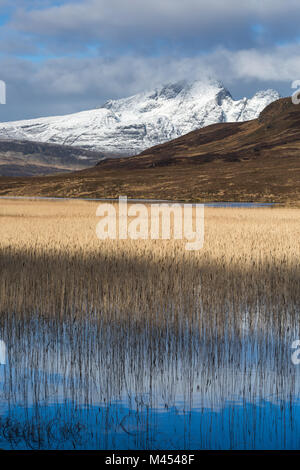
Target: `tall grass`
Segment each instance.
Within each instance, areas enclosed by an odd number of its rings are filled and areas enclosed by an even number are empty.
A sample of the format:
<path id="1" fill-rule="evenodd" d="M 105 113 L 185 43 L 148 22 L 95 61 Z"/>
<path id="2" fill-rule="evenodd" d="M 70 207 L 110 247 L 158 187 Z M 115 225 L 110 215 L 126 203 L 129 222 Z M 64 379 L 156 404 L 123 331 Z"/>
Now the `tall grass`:
<path id="1" fill-rule="evenodd" d="M 187 252 L 184 248 L 185 242 L 177 240 L 98 240 L 95 231 L 98 220 L 95 216 L 97 204 L 81 202 L 25 202 L 5 201 L 0 208 L 0 332 L 8 347 L 9 363 L 4 372 L 3 395 L 10 404 L 35 407 L 37 414 L 7 416 L 0 424 L 0 432 L 14 447 L 52 448 L 65 440 L 67 446 L 105 446 L 105 442 L 94 441 L 96 435 L 113 448 L 119 446 L 107 433 L 113 436 L 123 433 L 134 447 L 159 446 L 151 414 L 156 408 L 168 409 L 182 403 L 182 412 L 191 411 L 197 401 L 197 409 L 222 409 L 228 401 L 236 399 L 245 403 L 244 423 L 238 434 L 232 437 L 230 445 L 249 445 L 248 431 L 256 430 L 256 441 L 263 436 L 267 415 L 259 414 L 256 425 L 247 423 L 248 404 L 264 399 L 286 400 L 292 407 L 299 383 L 295 368 L 290 361 L 290 344 L 299 331 L 300 293 L 299 247 L 300 233 L 300 209 L 205 209 L 205 241 L 203 249 L 197 252 Z M 214 436 L 209 437 L 206 425 L 202 423 L 205 429 L 198 432 L 198 445 L 207 448 L 217 444 Z M 125 401 L 128 409 L 134 410 L 133 415 L 114 407 L 115 400 Z M 287 422 L 274 433 L 283 447 L 287 444 L 281 434 Z M 102 405 L 92 419 L 87 417 L 87 408 Z M 234 431 L 224 414 L 226 433 L 226 440 Z M 84 403 L 84 418 L 79 419 L 77 412 Z M 183 435 L 187 443 L 196 436 Z M 59 429 L 52 424 L 54 418 L 60 422 Z"/>

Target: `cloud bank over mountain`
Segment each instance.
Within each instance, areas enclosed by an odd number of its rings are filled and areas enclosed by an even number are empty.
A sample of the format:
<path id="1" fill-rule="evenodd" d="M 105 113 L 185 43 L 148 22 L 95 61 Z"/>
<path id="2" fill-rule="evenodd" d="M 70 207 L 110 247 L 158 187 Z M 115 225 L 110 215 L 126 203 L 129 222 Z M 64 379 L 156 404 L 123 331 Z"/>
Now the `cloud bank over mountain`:
<path id="1" fill-rule="evenodd" d="M 291 94 L 290 85 L 292 81 L 300 78 L 300 48 L 298 28 L 300 16 L 300 3 L 295 0 L 266 0 L 262 1 L 252 0 L 242 5 L 236 0 L 206 2 L 199 0 L 170 0 L 146 2 L 139 0 L 60 0 L 17 0 L 13 2 L 2 0 L 0 4 L 0 79 L 7 81 L 7 105 L 0 107 L 0 120 L 4 121 L 48 115 L 69 113 L 99 106 L 108 99 L 128 96 L 170 81 L 201 79 L 205 76 L 216 77 L 230 88 L 235 98 L 252 95 L 261 88 L 276 88 L 283 95 Z"/>

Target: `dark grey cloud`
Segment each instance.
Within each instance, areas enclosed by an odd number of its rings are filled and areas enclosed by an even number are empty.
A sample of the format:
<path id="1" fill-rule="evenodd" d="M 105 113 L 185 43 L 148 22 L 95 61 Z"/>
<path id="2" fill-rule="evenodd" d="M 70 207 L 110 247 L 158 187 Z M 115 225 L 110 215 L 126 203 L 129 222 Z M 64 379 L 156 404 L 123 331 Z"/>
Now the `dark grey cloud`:
<path id="1" fill-rule="evenodd" d="M 11 25 L 17 30 L 22 31 L 57 42 L 68 41 L 71 37 L 76 48 L 78 43 L 96 41 L 123 47 L 152 44 L 160 40 L 159 44 L 171 47 L 188 47 L 192 49 L 212 47 L 219 45 L 233 49 L 244 47 L 253 47 L 263 40 L 265 44 L 283 41 L 289 41 L 298 37 L 299 33 L 300 5 L 299 0 L 249 0 L 245 3 L 238 0 L 183 0 L 153 0 L 149 2 L 138 0 L 84 0 L 41 9 L 33 9 L 29 11 L 24 8 L 17 8 Z"/>

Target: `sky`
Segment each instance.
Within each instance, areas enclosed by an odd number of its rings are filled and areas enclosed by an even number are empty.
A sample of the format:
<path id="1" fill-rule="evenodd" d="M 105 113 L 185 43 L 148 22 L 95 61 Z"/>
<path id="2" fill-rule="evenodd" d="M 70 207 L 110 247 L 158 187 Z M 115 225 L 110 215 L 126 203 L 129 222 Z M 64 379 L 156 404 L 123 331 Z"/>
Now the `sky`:
<path id="1" fill-rule="evenodd" d="M 278 90 L 283 97 L 292 94 L 291 83 L 300 78 L 300 0 L 221 0 L 91 0 L 0 0 L 0 80 L 5 81 L 7 89 L 7 103 L 0 106 L 0 122 L 69 113 L 100 107 L 106 100 L 128 96 L 160 85 L 184 79 L 193 80 L 210 77 L 217 78 L 228 88 L 234 98 L 253 95 L 258 90 L 272 88 Z"/>

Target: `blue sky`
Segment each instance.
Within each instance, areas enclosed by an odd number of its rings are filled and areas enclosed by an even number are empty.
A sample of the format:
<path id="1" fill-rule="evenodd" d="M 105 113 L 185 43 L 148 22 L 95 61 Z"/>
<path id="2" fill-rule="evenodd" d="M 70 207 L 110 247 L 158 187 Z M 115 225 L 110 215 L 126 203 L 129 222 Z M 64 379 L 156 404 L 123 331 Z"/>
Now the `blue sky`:
<path id="1" fill-rule="evenodd" d="M 7 83 L 7 105 L 0 105 L 0 120 L 4 121 L 74 112 L 99 106 L 108 99 L 127 96 L 161 84 L 183 79 L 201 79 L 211 76 L 222 81 L 235 97 L 250 96 L 260 89 L 275 88 L 283 95 L 291 95 L 291 82 L 300 78 L 300 0 L 249 0 L 243 3 L 236 0 L 183 0 L 61 0 L 0 0 L 0 79 Z"/>

